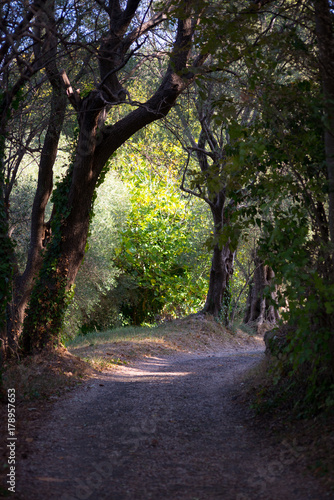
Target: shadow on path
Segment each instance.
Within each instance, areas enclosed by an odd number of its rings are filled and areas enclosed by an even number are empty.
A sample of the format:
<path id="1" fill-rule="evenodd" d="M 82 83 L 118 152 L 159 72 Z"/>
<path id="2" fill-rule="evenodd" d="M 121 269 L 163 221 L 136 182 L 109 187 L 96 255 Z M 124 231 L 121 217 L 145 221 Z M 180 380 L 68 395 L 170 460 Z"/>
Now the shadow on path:
<path id="1" fill-rule="evenodd" d="M 34 442 L 28 458 L 22 462 L 18 474 L 18 498 L 42 500 L 212 500 L 217 499 L 232 500 L 319 500 L 329 498 L 314 479 L 305 475 L 299 465 L 304 450 L 286 442 L 274 446 L 269 436 L 262 435 L 246 424 L 252 417 L 252 412 L 235 404 L 235 398 L 240 382 L 240 375 L 263 357 L 262 351 L 243 351 L 201 356 L 186 356 L 170 358 L 152 358 L 129 367 L 122 367 L 113 373 L 104 374 L 98 379 L 68 396 L 56 406 L 49 421 L 44 424 Z"/>

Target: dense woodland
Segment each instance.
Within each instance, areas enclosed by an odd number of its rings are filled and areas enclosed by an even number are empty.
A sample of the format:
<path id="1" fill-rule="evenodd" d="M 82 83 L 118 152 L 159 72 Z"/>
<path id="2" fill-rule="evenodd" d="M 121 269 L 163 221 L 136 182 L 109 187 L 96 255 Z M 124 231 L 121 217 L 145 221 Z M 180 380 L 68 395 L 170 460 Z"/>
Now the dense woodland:
<path id="1" fill-rule="evenodd" d="M 57 0 L 1 1 L 0 90 L 1 225 L 0 287 L 1 301 L 0 320 L 2 361 L 56 347 L 62 340 L 97 329 L 154 323 L 194 313 L 208 314 L 232 329 L 243 323 L 254 329 L 262 325 L 285 333 L 279 353 L 293 371 L 307 379 L 310 394 L 333 406 L 334 346 L 334 44 L 332 0 L 224 1 Z"/>

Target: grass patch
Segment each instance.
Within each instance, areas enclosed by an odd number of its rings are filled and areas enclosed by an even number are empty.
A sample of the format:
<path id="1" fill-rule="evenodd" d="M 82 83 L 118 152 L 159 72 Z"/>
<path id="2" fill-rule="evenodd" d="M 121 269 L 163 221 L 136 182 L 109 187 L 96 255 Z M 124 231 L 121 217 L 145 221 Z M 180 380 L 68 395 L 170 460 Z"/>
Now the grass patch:
<path id="1" fill-rule="evenodd" d="M 119 359 L 121 358 L 112 358 L 108 359 L 104 356 L 89 356 L 91 357 L 86 357 L 82 358 L 83 360 L 84 361 L 95 369 L 99 371 L 102 371 L 107 370 L 113 367 L 125 365 L 129 364 L 127 363 L 129 362 Z"/>
<path id="2" fill-rule="evenodd" d="M 129 362 L 134 359 L 152 356 L 167 355 L 175 353 L 195 353 L 201 351 L 211 351 L 224 348 L 235 348 L 250 344 L 259 345 L 259 339 L 252 338 L 248 333 L 238 330 L 234 332 L 229 331 L 211 317 L 192 316 L 180 320 L 176 320 L 152 327 L 147 326 L 141 327 L 127 327 L 99 332 L 93 332 L 79 336 L 67 343 L 68 350 L 72 353 L 90 363 L 93 367 L 101 370 Z"/>
<path id="3" fill-rule="evenodd" d="M 128 341 L 146 338 L 154 338 L 160 335 L 157 331 L 160 327 L 124 327 L 98 332 L 96 331 L 87 333 L 87 334 L 78 336 L 74 339 L 66 342 L 66 346 L 70 349 L 72 349 L 98 345 L 111 342 L 115 342 Z"/>
<path id="4" fill-rule="evenodd" d="M 237 324 L 237 329 L 239 329 L 249 335 L 253 336 L 257 335 L 257 328 L 256 324 L 246 324 L 242 322 L 238 325 Z"/>

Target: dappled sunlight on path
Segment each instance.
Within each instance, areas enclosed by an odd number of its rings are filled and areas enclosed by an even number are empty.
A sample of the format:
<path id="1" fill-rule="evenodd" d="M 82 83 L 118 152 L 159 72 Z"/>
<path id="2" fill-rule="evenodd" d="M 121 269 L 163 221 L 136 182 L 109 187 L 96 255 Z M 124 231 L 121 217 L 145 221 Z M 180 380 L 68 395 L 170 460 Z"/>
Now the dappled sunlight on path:
<path id="1" fill-rule="evenodd" d="M 113 372 L 107 372 L 60 402 L 34 441 L 29 459 L 20 470 L 19 498 L 61 500 L 149 500 L 218 500 L 321 500 L 329 497 L 312 478 L 305 476 L 299 464 L 302 451 L 290 443 L 273 443 L 269 436 L 258 432 L 250 425 L 253 414 L 236 402 L 241 375 L 263 357 L 263 349 L 247 351 L 233 351 L 196 355 L 181 355 L 168 358 L 157 356 L 137 362 L 130 366 L 120 366 Z"/>

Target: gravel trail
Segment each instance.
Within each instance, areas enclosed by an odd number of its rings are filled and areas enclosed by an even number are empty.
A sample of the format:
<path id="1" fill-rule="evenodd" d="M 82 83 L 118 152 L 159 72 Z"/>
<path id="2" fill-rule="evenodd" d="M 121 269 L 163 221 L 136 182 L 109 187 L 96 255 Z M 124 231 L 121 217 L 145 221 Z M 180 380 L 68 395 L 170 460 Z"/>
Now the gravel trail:
<path id="1" fill-rule="evenodd" d="M 250 425 L 253 413 L 236 402 L 236 398 L 242 373 L 260 360 L 264 353 L 259 350 L 243 351 L 224 351 L 209 355 L 179 355 L 174 357 L 152 358 L 104 374 L 60 400 L 34 437 L 26 458 L 21 460 L 17 478 L 17 498 L 43 500 L 254 500 L 320 500 L 330 498 L 317 482 L 303 471 L 300 465 L 303 450 L 286 441 L 276 444 L 269 434 Z"/>

